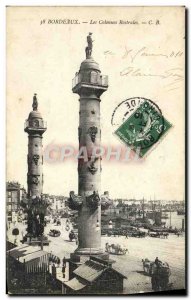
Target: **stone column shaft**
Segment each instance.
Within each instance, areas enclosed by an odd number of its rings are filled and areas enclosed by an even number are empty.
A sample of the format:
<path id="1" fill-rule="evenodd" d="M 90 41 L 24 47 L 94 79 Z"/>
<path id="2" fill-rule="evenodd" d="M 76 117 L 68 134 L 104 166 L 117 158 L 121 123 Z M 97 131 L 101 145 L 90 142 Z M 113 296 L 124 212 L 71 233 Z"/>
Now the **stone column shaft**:
<path id="1" fill-rule="evenodd" d="M 29 134 L 28 139 L 28 195 L 29 197 L 34 196 L 41 196 L 41 195 L 43 191 L 43 179 L 42 166 L 43 162 L 42 147 L 42 136 L 38 134 Z"/>

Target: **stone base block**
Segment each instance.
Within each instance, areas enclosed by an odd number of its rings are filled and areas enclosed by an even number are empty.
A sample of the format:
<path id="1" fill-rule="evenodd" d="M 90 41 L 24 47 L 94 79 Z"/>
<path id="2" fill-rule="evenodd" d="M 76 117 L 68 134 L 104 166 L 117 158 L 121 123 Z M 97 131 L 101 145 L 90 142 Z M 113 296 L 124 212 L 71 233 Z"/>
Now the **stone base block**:
<path id="1" fill-rule="evenodd" d="M 87 256 L 94 255 L 102 255 L 104 252 L 104 250 L 100 248 L 101 249 L 95 248 L 77 248 L 75 251 L 76 254 L 79 255 L 89 255 Z"/>
<path id="2" fill-rule="evenodd" d="M 44 236 L 42 238 L 40 237 L 31 237 L 27 235 L 26 234 L 23 238 L 23 240 L 21 242 L 24 244 L 32 245 L 37 246 L 45 245 L 49 245 L 50 241 L 49 242 L 48 237 Z"/>

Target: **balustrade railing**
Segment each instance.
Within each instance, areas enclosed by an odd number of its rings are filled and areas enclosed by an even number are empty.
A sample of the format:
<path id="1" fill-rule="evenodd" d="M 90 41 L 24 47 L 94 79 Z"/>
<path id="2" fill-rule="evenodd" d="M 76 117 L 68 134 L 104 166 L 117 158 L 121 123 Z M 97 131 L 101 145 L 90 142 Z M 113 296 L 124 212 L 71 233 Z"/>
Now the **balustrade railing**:
<path id="1" fill-rule="evenodd" d="M 91 84 L 103 86 L 108 86 L 108 76 L 106 75 L 101 75 L 98 73 L 93 73 L 93 72 L 89 74 L 83 74 L 77 73 L 75 77 L 73 78 L 72 82 L 72 86 L 73 88 L 78 84 L 80 83 Z"/>

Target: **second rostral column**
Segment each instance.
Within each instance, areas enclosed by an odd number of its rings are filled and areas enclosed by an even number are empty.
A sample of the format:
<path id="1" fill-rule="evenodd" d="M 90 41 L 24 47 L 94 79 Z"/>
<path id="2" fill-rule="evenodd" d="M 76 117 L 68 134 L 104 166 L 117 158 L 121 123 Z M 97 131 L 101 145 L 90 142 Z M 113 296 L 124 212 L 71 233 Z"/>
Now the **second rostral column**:
<path id="1" fill-rule="evenodd" d="M 81 255 L 100 254 L 104 253 L 101 247 L 101 203 L 100 199 L 101 181 L 101 157 L 96 157 L 91 154 L 93 154 L 92 149 L 100 146 L 101 137 L 100 120 L 100 97 L 108 88 L 108 77 L 102 75 L 98 64 L 92 57 L 92 43 L 91 32 L 87 37 L 86 58 L 81 64 L 80 69 L 73 80 L 73 85 L 72 89 L 73 93 L 77 93 L 80 97 L 79 101 L 80 105 L 79 116 L 79 126 L 78 130 L 79 140 L 78 178 L 78 196 L 75 196 L 73 192 L 70 193 L 69 206 L 74 209 L 78 209 L 78 247 L 74 253 Z M 85 157 L 86 149 L 88 154 L 88 159 Z"/>

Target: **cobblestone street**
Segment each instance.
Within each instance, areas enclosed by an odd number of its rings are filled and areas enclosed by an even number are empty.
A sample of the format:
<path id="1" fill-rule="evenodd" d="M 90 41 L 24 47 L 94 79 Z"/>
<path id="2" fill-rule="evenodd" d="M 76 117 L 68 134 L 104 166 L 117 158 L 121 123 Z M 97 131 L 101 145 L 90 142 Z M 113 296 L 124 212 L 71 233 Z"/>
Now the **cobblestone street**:
<path id="1" fill-rule="evenodd" d="M 168 262 L 170 266 L 171 270 L 170 282 L 172 285 L 173 289 L 183 289 L 185 285 L 184 277 L 185 275 L 184 267 L 185 261 L 185 250 L 184 246 L 185 240 L 184 236 L 179 238 L 175 235 L 171 234 L 168 239 L 153 238 L 149 237 L 143 238 L 136 238 L 132 237 L 127 239 L 124 237 L 112 237 L 102 236 L 102 247 L 105 248 L 106 242 L 110 243 L 118 243 L 128 248 L 128 252 L 125 256 L 110 255 L 110 258 L 116 261 L 113 265 L 114 268 L 127 276 L 127 280 L 124 280 L 124 293 L 129 294 L 136 293 L 139 289 L 139 293 L 146 292 L 152 292 L 151 285 L 151 278 L 143 273 L 143 267 L 141 259 L 147 258 L 152 261 L 158 256 L 160 260 Z M 45 234 L 48 234 L 50 229 L 57 229 L 61 231 L 60 237 L 49 237 L 50 242 L 49 246 L 44 246 L 44 250 L 58 256 L 61 260 L 64 256 L 69 259 L 71 253 L 75 250 L 77 246 L 75 242 L 69 242 L 68 233 L 65 229 L 65 219 L 62 219 L 61 225 L 57 226 L 53 224 L 48 224 L 45 228 Z M 19 223 L 15 226 L 19 228 L 20 235 L 17 239 L 17 243 L 19 244 L 23 234 L 25 234 L 26 225 Z M 8 232 L 9 240 L 13 242 L 14 238 L 11 233 L 14 226 L 12 225 Z M 67 270 L 65 279 L 67 280 Z"/>

